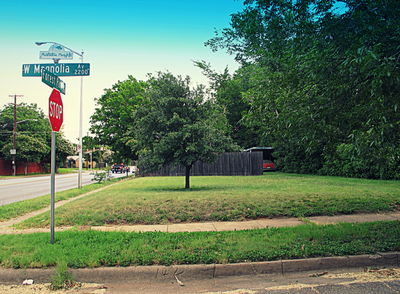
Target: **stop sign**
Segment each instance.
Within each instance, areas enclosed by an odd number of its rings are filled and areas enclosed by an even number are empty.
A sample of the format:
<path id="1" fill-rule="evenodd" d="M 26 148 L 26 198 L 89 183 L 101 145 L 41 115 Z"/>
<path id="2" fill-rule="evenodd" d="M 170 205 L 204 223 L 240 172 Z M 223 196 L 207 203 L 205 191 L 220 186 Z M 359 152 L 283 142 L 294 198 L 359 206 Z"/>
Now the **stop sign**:
<path id="1" fill-rule="evenodd" d="M 54 89 L 53 90 L 49 98 L 49 118 L 51 126 L 53 131 L 58 132 L 60 129 L 63 122 L 63 105 L 60 93 L 58 90 Z"/>

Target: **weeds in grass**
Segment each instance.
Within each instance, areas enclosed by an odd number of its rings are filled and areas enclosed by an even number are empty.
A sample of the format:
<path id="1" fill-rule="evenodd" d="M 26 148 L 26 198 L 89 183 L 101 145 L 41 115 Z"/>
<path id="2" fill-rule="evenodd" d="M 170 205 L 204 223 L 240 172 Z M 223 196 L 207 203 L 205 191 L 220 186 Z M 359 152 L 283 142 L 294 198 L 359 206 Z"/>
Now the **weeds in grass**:
<path id="1" fill-rule="evenodd" d="M 51 290 L 68 289 L 72 288 L 80 284 L 75 281 L 75 279 L 68 269 L 67 262 L 63 261 L 58 261 L 56 266 L 54 275 L 52 277 L 50 288 Z"/>

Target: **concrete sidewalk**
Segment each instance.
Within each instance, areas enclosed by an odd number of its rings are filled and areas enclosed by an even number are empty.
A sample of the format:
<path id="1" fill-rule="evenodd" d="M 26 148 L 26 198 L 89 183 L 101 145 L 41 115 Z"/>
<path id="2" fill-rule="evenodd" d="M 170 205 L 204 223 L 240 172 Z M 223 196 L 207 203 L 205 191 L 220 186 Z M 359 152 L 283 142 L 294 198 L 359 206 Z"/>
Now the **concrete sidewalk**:
<path id="1" fill-rule="evenodd" d="M 253 220 L 225 222 L 209 222 L 191 223 L 171 224 L 149 225 L 120 225 L 98 226 L 83 226 L 77 228 L 80 230 L 112 231 L 129 232 L 149 232 L 154 231 L 175 233 L 173 232 L 189 232 L 212 231 L 229 231 L 284 227 L 292 227 L 307 223 L 312 223 L 318 225 L 341 223 L 356 223 L 382 221 L 400 221 L 400 212 L 391 212 L 393 213 L 376 214 L 378 213 L 368 214 L 338 215 L 334 216 L 319 216 L 304 218 L 268 218 Z M 10 225 L 0 225 L 0 234 L 16 234 L 27 233 L 48 232 L 50 228 L 38 228 L 18 230 L 10 226 L 14 222 L 9 222 Z M 55 231 L 63 231 L 72 229 L 72 227 L 57 227 Z"/>

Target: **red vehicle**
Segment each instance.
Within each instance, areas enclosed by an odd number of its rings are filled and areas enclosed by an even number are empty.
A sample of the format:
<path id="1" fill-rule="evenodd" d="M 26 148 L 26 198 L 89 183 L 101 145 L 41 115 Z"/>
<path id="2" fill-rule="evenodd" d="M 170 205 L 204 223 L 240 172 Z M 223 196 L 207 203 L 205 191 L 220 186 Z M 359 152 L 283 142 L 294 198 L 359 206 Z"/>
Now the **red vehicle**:
<path id="1" fill-rule="evenodd" d="M 276 171 L 276 166 L 274 162 L 274 158 L 272 154 L 274 152 L 274 148 L 272 147 L 253 147 L 243 150 L 246 152 L 262 152 L 263 154 L 263 171 Z"/>

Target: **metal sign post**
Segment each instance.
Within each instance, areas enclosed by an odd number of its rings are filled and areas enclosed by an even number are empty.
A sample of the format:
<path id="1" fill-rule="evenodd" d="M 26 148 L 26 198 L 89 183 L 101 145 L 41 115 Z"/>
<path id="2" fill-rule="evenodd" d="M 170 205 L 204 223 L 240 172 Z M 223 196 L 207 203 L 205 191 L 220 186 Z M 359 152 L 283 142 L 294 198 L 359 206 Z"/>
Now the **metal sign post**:
<path id="1" fill-rule="evenodd" d="M 51 209 L 50 232 L 50 243 L 54 245 L 54 231 L 55 223 L 54 219 L 55 209 L 55 162 L 56 161 L 55 157 L 56 151 L 56 134 L 60 129 L 63 122 L 63 105 L 60 92 L 54 88 L 49 98 L 49 118 L 52 129 L 51 140 Z"/>
<path id="2" fill-rule="evenodd" d="M 51 209 L 50 230 L 50 243 L 54 245 L 55 225 L 55 174 L 55 166 L 56 136 L 56 132 L 52 130 L 51 137 Z"/>

